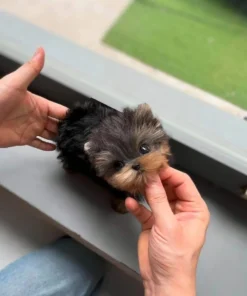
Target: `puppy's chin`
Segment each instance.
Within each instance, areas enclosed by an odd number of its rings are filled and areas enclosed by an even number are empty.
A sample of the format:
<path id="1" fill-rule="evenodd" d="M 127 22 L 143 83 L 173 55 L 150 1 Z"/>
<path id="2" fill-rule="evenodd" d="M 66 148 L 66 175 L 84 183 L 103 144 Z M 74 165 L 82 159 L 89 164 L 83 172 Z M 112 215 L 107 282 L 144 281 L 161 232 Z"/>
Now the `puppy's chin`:
<path id="1" fill-rule="evenodd" d="M 135 194 L 139 192 L 142 192 L 144 185 L 143 187 L 144 181 L 143 174 L 134 170 L 133 169 L 131 164 L 128 164 L 119 172 L 115 174 L 108 178 L 105 178 L 108 183 L 112 186 L 120 190 Z"/>
<path id="2" fill-rule="evenodd" d="M 154 152 L 149 153 L 138 158 L 135 161 L 128 164 L 119 172 L 115 174 L 108 178 L 105 178 L 108 183 L 112 186 L 120 190 L 128 192 L 132 194 L 136 194 L 139 193 L 144 195 L 145 191 L 145 187 L 148 174 L 155 173 L 159 173 L 160 169 L 166 167 L 168 163 L 167 156 L 168 150 L 161 149 Z M 134 170 L 132 167 L 134 163 L 137 163 L 141 166 L 139 171 Z"/>

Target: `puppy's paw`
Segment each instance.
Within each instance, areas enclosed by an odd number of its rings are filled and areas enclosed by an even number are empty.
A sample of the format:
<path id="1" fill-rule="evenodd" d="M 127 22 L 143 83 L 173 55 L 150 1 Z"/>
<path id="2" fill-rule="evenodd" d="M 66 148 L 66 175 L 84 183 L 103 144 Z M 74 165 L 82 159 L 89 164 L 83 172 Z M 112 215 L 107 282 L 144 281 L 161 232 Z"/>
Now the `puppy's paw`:
<path id="1" fill-rule="evenodd" d="M 68 174 L 74 174 L 76 173 L 72 170 L 68 168 L 64 168 L 64 171 Z"/>
<path id="2" fill-rule="evenodd" d="M 75 172 L 69 165 L 65 164 L 63 164 L 63 169 L 66 173 L 70 174 L 74 174 Z"/>
<path id="3" fill-rule="evenodd" d="M 63 168 L 66 173 L 71 175 L 75 173 L 74 171 L 68 168 Z"/>
<path id="4" fill-rule="evenodd" d="M 124 199 L 120 199 L 116 197 L 113 197 L 111 200 L 111 205 L 114 211 L 121 214 L 125 214 L 129 212 L 128 211 L 125 206 L 125 201 Z"/>

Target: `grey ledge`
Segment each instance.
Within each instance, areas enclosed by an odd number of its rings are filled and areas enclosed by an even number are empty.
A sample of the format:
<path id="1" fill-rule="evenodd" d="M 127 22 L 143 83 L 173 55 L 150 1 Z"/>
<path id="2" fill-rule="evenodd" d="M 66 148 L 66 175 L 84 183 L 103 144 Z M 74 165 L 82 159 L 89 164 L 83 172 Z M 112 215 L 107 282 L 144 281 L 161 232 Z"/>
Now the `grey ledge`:
<path id="1" fill-rule="evenodd" d="M 172 138 L 214 159 L 243 174 L 247 175 L 247 126 L 246 122 L 211 105 L 196 99 L 169 86 L 153 80 L 148 77 L 122 65 L 116 63 L 99 55 L 39 28 L 4 12 L 0 12 L 0 53 L 21 63 L 30 58 L 37 47 L 41 45 L 45 48 L 47 55 L 45 68 L 43 74 L 86 95 L 91 96 L 104 103 L 117 109 L 121 109 L 127 105 L 130 106 L 145 102 L 149 103 L 162 120 L 164 126 Z"/>

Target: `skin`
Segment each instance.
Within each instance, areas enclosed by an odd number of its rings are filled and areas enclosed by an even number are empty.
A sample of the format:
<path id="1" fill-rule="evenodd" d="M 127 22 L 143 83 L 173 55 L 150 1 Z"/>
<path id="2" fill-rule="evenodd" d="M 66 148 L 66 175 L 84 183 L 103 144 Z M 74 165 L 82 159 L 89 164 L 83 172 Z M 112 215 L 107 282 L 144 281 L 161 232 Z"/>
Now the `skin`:
<path id="1" fill-rule="evenodd" d="M 132 198 L 126 199 L 126 208 L 142 223 L 142 231 L 139 238 L 138 249 L 139 264 L 145 290 L 145 296 L 153 295 L 172 296 L 191 296 L 195 295 L 195 288 L 196 268 L 201 249 L 204 243 L 206 231 L 209 221 L 209 213 L 206 205 L 189 176 L 170 167 L 161 171 L 159 175 L 149 175 L 147 185 L 145 189 L 147 201 L 152 211 L 139 204 Z M 44 141 L 54 139 L 57 132 L 57 122 L 65 116 L 67 108 L 58 104 L 51 102 L 44 98 L 31 93 L 27 89 L 29 85 L 37 76 L 43 68 L 45 55 L 44 50 L 40 47 L 31 60 L 12 73 L 4 77 L 0 81 L 0 147 L 4 148 L 13 146 L 26 145 L 47 151 L 54 150 L 56 145 Z"/>
<path id="2" fill-rule="evenodd" d="M 28 91 L 27 89 L 29 85 L 41 71 L 44 65 L 45 53 L 43 49 L 39 48 L 31 60 L 12 73 L 4 77 L 0 81 L 0 135 L 0 147 L 6 147 L 22 145 L 28 145 L 43 150 L 51 151 L 55 149 L 55 144 L 47 143 L 42 139 L 53 140 L 57 132 L 57 121 L 65 116 L 67 108 L 58 104 L 51 102 L 44 98 L 36 95 Z M 36 138 L 41 136 L 43 139 Z"/>
<path id="3" fill-rule="evenodd" d="M 196 278 L 196 269 L 201 249 L 204 243 L 210 215 L 206 204 L 202 198 L 193 182 L 189 176 L 170 167 L 161 171 L 159 175 L 155 175 L 149 176 L 146 188 L 146 199 L 152 211 L 139 204 L 132 198 L 126 199 L 126 208 L 138 219 L 142 226 L 142 231 L 139 238 L 138 247 L 139 266 L 145 289 L 145 295 L 166 296 L 191 296 L 196 295 L 196 290 L 195 286 Z"/>

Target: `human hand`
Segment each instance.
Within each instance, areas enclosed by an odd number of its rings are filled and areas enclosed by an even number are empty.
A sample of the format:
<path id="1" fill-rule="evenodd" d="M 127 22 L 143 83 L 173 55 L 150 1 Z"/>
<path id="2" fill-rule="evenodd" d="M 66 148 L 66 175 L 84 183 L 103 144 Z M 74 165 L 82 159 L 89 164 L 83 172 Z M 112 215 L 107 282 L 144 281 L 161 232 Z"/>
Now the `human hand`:
<path id="1" fill-rule="evenodd" d="M 148 182 L 146 188 L 146 198 L 152 212 L 131 198 L 126 199 L 126 208 L 142 223 L 142 231 L 139 238 L 138 247 L 138 252 L 140 271 L 143 280 L 145 291 L 145 295 L 180 296 L 191 296 L 195 295 L 195 285 L 196 269 L 201 249 L 205 240 L 205 236 L 209 221 L 209 212 L 205 202 L 201 197 L 193 182 L 189 176 L 170 167 L 160 172 L 160 176 L 156 175 L 149 176 Z"/>
<path id="2" fill-rule="evenodd" d="M 49 140 L 53 140 L 55 138 L 57 131 L 57 121 L 65 116 L 67 108 L 27 91 L 29 84 L 38 76 L 44 65 L 45 53 L 43 49 L 39 48 L 31 60 L 15 71 L 4 77 L 0 81 L 0 147 L 7 147 L 19 145 L 29 145 L 36 148 L 49 151 L 55 149 L 55 144 L 47 143 L 38 137 Z"/>

